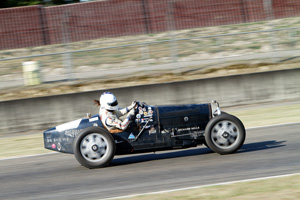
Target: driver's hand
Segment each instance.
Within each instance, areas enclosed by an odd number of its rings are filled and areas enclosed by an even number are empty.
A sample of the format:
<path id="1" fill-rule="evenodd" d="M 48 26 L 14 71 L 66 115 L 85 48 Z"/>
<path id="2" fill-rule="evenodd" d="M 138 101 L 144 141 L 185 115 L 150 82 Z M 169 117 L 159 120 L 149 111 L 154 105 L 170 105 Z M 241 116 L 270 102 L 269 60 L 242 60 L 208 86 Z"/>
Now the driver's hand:
<path id="1" fill-rule="evenodd" d="M 135 110 L 133 109 L 131 110 L 130 111 L 127 116 L 128 117 L 129 117 L 131 121 L 135 116 Z"/>
<path id="2" fill-rule="evenodd" d="M 129 106 L 129 110 L 134 109 L 132 108 L 136 108 L 137 104 L 137 101 L 133 101 L 131 105 Z"/>

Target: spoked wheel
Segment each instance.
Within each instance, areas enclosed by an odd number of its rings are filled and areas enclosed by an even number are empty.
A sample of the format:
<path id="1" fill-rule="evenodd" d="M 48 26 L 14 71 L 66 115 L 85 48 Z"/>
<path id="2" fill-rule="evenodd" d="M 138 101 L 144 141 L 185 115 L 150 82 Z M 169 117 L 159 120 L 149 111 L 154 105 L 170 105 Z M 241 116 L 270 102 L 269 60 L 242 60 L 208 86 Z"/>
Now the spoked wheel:
<path id="1" fill-rule="evenodd" d="M 222 114 L 218 116 L 217 116 L 210 121 L 207 125 L 205 131 L 205 140 L 209 148 L 210 148 L 214 151 L 220 154 L 228 154 L 236 152 L 243 145 L 246 136 L 245 129 L 242 123 L 239 119 L 232 115 L 226 114 Z"/>
<path id="2" fill-rule="evenodd" d="M 75 139 L 73 144 L 73 148 L 74 154 L 79 163 L 88 168 L 92 168 L 103 167 L 109 164 L 113 158 L 116 150 L 115 143 L 113 138 L 110 133 L 104 129 L 99 127 L 92 127 L 85 129 L 80 133 L 78 135 Z"/>

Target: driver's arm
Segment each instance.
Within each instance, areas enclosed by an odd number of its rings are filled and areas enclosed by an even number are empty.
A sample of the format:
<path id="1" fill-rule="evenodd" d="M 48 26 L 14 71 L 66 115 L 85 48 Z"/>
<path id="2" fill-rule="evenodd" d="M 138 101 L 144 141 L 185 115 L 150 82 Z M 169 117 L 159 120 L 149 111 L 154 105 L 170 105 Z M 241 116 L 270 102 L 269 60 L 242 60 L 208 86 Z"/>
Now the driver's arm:
<path id="1" fill-rule="evenodd" d="M 106 125 L 112 127 L 123 130 L 127 129 L 128 125 L 130 124 L 131 120 L 134 115 L 135 114 L 133 108 L 128 114 L 125 120 L 123 121 L 121 121 L 121 120 L 117 118 L 107 117 L 105 121 Z"/>
<path id="2" fill-rule="evenodd" d="M 118 110 L 117 113 L 118 116 L 122 116 L 126 114 L 132 110 L 137 104 L 136 100 L 135 102 L 134 100 L 131 105 L 125 108 Z"/>
<path id="3" fill-rule="evenodd" d="M 125 117 L 127 118 L 123 121 L 122 121 L 118 119 L 113 119 L 108 117 L 106 120 L 106 125 L 112 127 L 123 130 L 127 129 L 127 128 L 130 123 L 130 119 L 129 117 Z"/>

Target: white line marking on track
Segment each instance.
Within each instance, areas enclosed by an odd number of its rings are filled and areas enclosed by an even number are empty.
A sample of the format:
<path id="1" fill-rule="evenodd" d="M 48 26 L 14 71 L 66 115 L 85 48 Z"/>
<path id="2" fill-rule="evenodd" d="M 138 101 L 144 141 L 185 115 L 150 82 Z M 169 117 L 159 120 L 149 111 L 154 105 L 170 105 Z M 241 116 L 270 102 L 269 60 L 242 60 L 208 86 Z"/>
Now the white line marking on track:
<path id="1" fill-rule="evenodd" d="M 15 159 L 27 158 L 34 157 L 42 156 L 46 155 L 60 153 L 58 152 L 52 152 L 48 153 L 38 154 L 33 155 L 29 155 L 16 157 L 12 157 L 0 159 L 0 161 L 10 160 Z"/>
<path id="2" fill-rule="evenodd" d="M 101 199 L 98 200 L 111 200 L 127 198 L 131 198 L 143 195 L 150 195 L 167 193 L 181 191 L 194 189 L 198 189 L 208 187 L 217 186 L 228 185 L 238 183 L 249 182 L 254 181 L 265 180 L 270 179 L 287 177 L 296 175 L 300 175 L 300 173 L 295 173 L 291 174 L 281 175 L 265 177 L 249 179 L 234 181 L 220 183 L 204 185 L 188 187 L 176 189 L 166 190 L 162 191 L 145 193 L 135 194 L 123 196 L 109 198 Z"/>
<path id="3" fill-rule="evenodd" d="M 279 124 L 269 125 L 262 126 L 252 127 L 246 128 L 246 130 L 256 129 L 263 128 L 275 127 L 279 126 L 290 125 L 300 124 L 300 122 L 291 122 L 289 123 L 283 123 Z"/>

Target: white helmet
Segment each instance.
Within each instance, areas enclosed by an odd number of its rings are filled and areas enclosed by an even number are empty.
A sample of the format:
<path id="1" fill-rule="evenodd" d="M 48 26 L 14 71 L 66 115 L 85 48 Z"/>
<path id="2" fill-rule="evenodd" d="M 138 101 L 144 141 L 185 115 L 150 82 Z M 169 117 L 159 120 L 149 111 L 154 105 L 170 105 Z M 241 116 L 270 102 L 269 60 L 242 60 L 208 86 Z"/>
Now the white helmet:
<path id="1" fill-rule="evenodd" d="M 118 110 L 119 106 L 118 108 L 118 103 L 117 99 L 112 93 L 108 92 L 104 92 L 100 97 L 100 101 L 101 107 L 105 108 L 107 110 Z"/>

